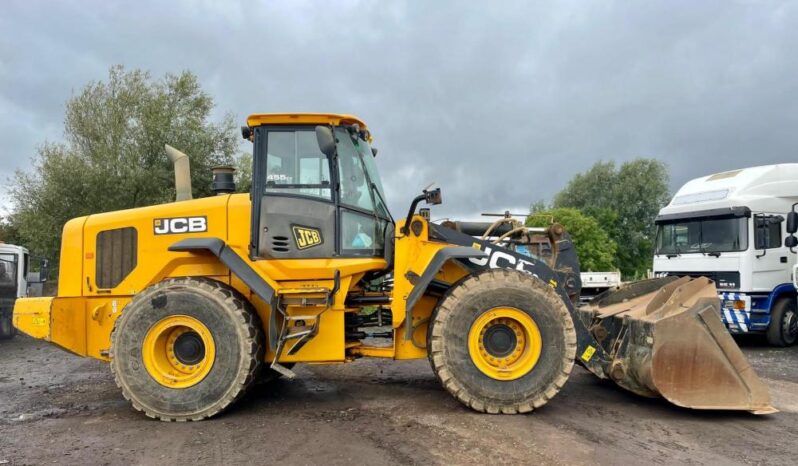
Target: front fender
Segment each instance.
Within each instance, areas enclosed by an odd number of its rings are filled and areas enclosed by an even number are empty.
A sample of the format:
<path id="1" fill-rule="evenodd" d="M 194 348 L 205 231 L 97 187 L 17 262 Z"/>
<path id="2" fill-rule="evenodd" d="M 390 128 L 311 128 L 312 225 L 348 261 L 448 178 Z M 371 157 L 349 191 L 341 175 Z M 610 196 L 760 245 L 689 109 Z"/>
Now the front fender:
<path id="1" fill-rule="evenodd" d="M 452 259 L 480 258 L 486 256 L 486 253 L 478 249 L 462 246 L 453 246 L 443 248 L 436 252 L 432 259 L 428 264 L 421 276 L 417 279 L 406 301 L 406 309 L 407 315 L 405 319 L 405 339 L 412 339 L 413 333 L 412 311 L 414 306 L 423 295 L 427 288 L 446 262 Z"/>

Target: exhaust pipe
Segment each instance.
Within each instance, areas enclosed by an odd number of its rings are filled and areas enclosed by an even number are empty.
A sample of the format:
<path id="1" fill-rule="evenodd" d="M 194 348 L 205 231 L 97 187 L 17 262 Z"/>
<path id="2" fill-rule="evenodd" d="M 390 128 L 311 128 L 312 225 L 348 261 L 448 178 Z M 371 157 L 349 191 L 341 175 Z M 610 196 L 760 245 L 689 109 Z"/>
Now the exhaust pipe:
<path id="1" fill-rule="evenodd" d="M 175 176 L 176 201 L 192 200 L 192 190 L 189 157 L 184 153 L 167 144 L 166 143 L 165 148 L 167 156 L 174 166 Z"/>

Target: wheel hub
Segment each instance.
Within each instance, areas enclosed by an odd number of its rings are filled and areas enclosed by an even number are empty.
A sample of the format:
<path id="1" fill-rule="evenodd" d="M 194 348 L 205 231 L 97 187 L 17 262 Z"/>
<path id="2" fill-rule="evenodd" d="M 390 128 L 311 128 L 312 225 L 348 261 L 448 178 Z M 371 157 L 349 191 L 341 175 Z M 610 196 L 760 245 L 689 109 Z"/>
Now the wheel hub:
<path id="1" fill-rule="evenodd" d="M 517 345 L 517 338 L 515 333 L 511 327 L 503 323 L 496 323 L 487 329 L 483 337 L 485 350 L 492 356 L 498 358 L 504 357 L 512 353 L 515 349 Z"/>
<path id="2" fill-rule="evenodd" d="M 482 372 L 495 380 L 514 380 L 527 374 L 533 369 L 539 358 L 542 350 L 542 338 L 537 325 L 530 315 L 525 312 L 514 308 L 498 307 L 486 311 L 475 320 L 469 332 L 469 352 L 473 363 Z"/>
<path id="3" fill-rule="evenodd" d="M 176 358 L 181 364 L 188 365 L 194 365 L 200 362 L 205 357 L 205 348 L 201 338 L 195 331 L 188 331 L 179 335 L 174 342 L 174 353 Z"/>
<path id="4" fill-rule="evenodd" d="M 197 319 L 186 315 L 173 315 L 165 318 L 153 325 L 145 336 L 142 347 L 142 357 L 146 370 L 155 381 L 164 386 L 171 388 L 188 388 L 202 381 L 209 374 L 215 359 L 215 345 L 212 335 L 207 327 Z"/>

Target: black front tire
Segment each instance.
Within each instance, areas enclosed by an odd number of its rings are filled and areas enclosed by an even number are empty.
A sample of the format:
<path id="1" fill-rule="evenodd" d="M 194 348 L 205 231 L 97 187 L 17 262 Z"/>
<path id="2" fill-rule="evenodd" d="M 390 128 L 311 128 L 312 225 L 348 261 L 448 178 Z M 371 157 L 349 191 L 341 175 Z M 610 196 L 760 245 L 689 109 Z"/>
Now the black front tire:
<path id="1" fill-rule="evenodd" d="M 778 300 L 772 309 L 770 325 L 768 327 L 766 335 L 769 343 L 774 346 L 781 347 L 793 346 L 798 340 L 798 311 L 796 311 L 796 297 L 783 297 Z"/>
<path id="2" fill-rule="evenodd" d="M 565 304 L 555 290 L 535 277 L 513 270 L 489 270 L 469 277 L 452 287 L 442 299 L 432 315 L 428 337 L 429 358 L 433 371 L 447 391 L 464 404 L 479 412 L 512 414 L 529 412 L 542 406 L 557 394 L 567 381 L 573 366 L 576 352 L 576 334 L 572 318 Z M 533 319 L 540 331 L 542 350 L 536 364 L 525 374 L 512 380 L 499 380 L 487 375 L 478 368 L 469 349 L 469 334 L 476 323 L 491 311 L 502 307 L 511 308 L 524 313 Z"/>
<path id="3" fill-rule="evenodd" d="M 251 304 L 231 287 L 216 281 L 199 278 L 178 278 L 166 280 L 142 291 L 126 306 L 115 324 L 111 339 L 111 368 L 117 384 L 136 410 L 144 412 L 147 416 L 165 421 L 201 420 L 220 413 L 245 394 L 257 377 L 262 365 L 264 353 L 264 337 L 260 319 Z M 147 369 L 143 358 L 145 337 L 157 322 L 176 316 L 187 316 L 201 322 L 211 333 L 215 347 L 215 353 L 211 368 L 201 381 L 187 388 L 173 388 L 160 383 Z"/>

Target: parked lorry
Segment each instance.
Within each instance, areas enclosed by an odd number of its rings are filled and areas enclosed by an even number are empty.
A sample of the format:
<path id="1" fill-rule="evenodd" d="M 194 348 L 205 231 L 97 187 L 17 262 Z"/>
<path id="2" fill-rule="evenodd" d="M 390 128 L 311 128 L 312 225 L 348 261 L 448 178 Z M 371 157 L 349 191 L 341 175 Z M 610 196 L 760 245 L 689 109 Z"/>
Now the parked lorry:
<path id="1" fill-rule="evenodd" d="M 46 260 L 38 273 L 29 273 L 30 258 L 29 252 L 26 248 L 19 246 L 0 242 L 0 340 L 12 338 L 15 334 L 15 330 L 12 324 L 12 318 L 14 305 L 17 299 L 23 297 L 41 295 L 41 285 L 46 277 Z"/>
<path id="2" fill-rule="evenodd" d="M 797 258 L 784 243 L 788 232 L 785 219 L 798 199 L 798 164 L 779 164 L 734 170 L 697 178 L 685 184 L 656 218 L 657 234 L 653 269 L 656 276 L 706 276 L 715 281 L 721 303 L 721 319 L 732 334 L 764 334 L 773 346 L 792 346 L 798 339 L 798 319 L 793 271 Z"/>

